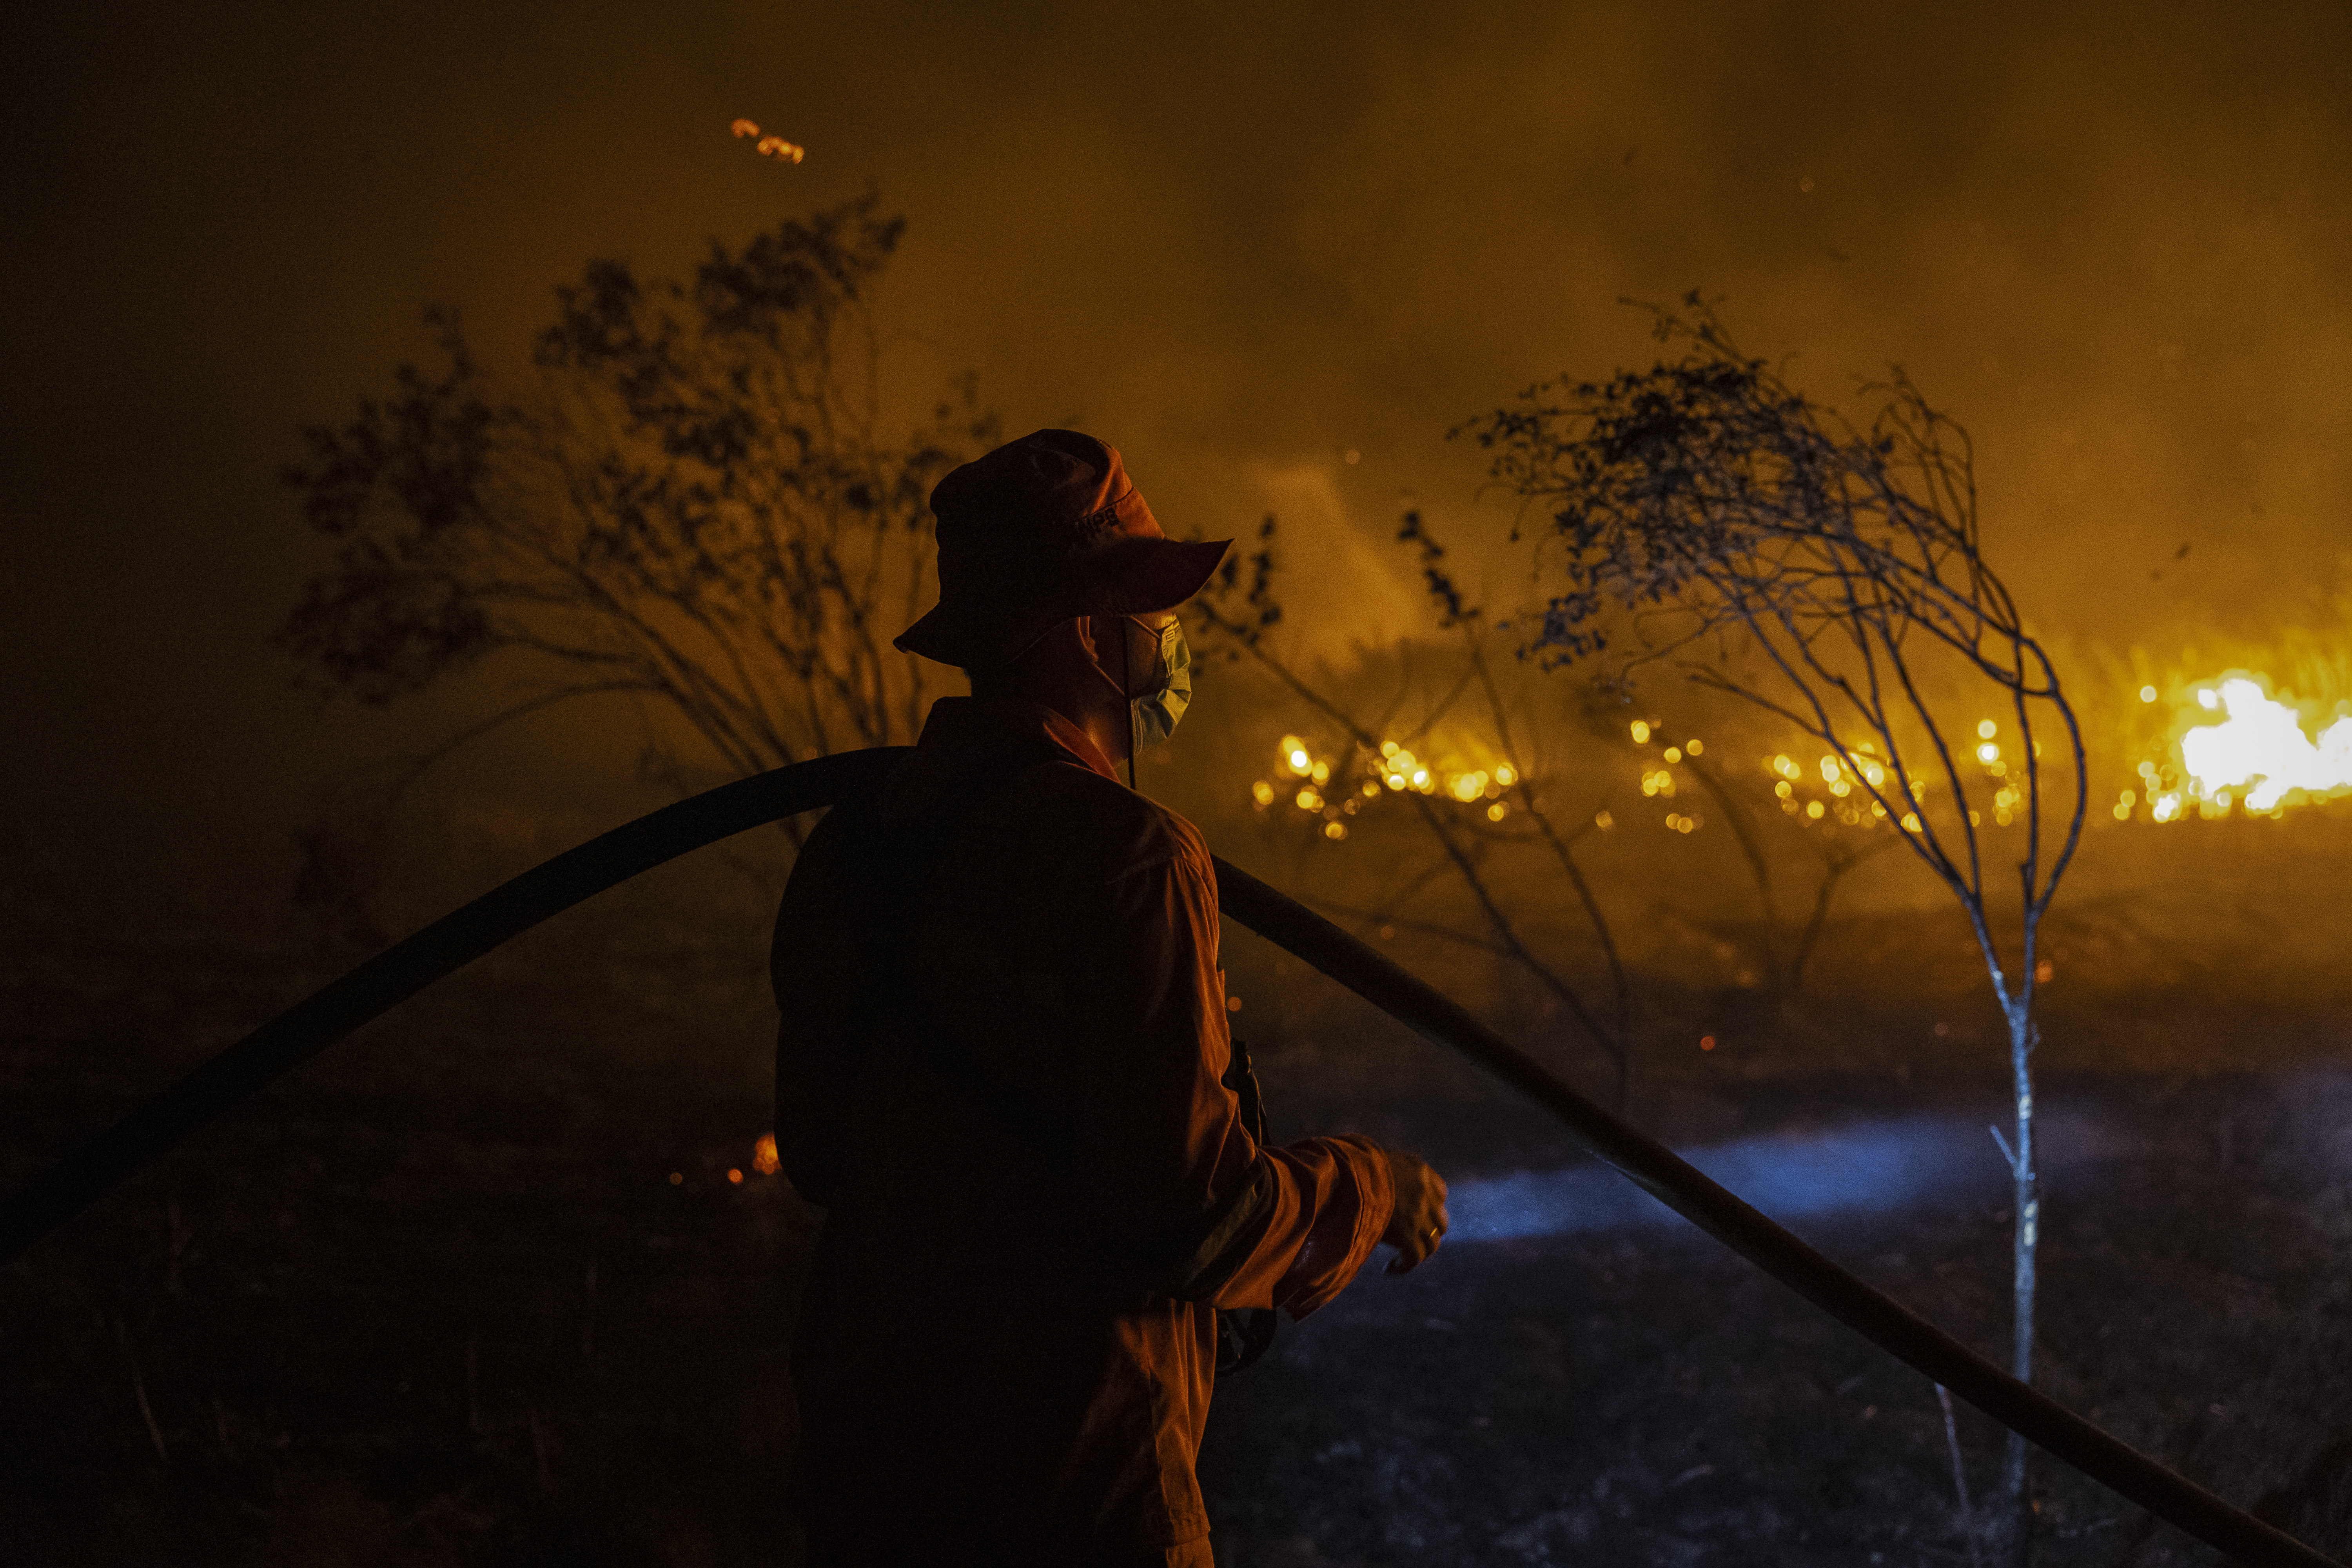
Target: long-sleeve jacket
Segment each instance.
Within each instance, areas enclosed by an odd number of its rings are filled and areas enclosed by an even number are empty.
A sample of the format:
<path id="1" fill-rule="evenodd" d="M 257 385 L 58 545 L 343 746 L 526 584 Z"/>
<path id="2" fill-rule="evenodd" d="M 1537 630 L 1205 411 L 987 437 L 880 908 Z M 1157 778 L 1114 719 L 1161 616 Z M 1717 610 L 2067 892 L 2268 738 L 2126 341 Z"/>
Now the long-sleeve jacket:
<path id="1" fill-rule="evenodd" d="M 795 867 L 778 919 L 771 969 L 780 1013 L 776 1126 L 780 1157 L 797 1191 L 826 1210 L 793 1352 L 814 1562 L 970 1562 L 1208 1564 L 1207 1525 L 1193 1469 L 1215 1372 L 1215 1307 L 1277 1307 L 1304 1317 L 1347 1285 L 1386 1228 L 1393 1199 L 1385 1158 L 1366 1140 L 1338 1136 L 1264 1148 L 1245 1130 L 1224 1079 L 1229 1051 L 1213 875 L 1206 847 L 1188 822 L 1121 785 L 1099 749 L 1061 716 L 1035 704 L 945 699 L 877 804 L 836 809 L 812 834 Z"/>

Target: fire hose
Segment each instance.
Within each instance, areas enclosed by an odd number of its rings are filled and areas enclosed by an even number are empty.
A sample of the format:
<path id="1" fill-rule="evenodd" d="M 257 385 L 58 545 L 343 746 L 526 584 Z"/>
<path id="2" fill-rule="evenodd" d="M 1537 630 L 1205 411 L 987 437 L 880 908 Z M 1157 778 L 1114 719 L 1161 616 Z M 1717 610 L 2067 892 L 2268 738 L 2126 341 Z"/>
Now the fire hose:
<path id="1" fill-rule="evenodd" d="M 1214 862 L 1223 912 L 1326 974 L 1423 1037 L 1463 1054 L 1551 1113 L 1584 1150 L 1614 1168 L 1680 1215 L 1891 1355 L 2140 1508 L 2244 1564 L 2330 1568 L 2328 1559 L 2148 1458 L 2008 1373 L 1833 1261 L 1626 1121 L 1602 1109 L 1432 986 L 1268 885 L 1220 859 Z M 0 1203 L 0 1263 L 10 1260 L 207 1122 L 402 1002 L 534 925 L 644 871 L 748 829 L 873 792 L 905 748 L 878 748 L 815 759 L 730 784 L 656 811 L 551 858 L 394 944 L 217 1054 Z"/>

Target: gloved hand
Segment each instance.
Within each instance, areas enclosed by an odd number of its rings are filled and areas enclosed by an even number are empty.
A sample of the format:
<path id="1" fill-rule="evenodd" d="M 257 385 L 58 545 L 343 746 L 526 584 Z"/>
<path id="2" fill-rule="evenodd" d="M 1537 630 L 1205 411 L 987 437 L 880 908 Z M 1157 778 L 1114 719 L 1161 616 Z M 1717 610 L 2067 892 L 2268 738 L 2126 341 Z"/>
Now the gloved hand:
<path id="1" fill-rule="evenodd" d="M 1437 1247 L 1450 1223 L 1444 1206 L 1448 1187 L 1444 1178 L 1417 1156 L 1395 1149 L 1382 1149 L 1390 1168 L 1395 1197 L 1391 1218 L 1381 1242 L 1397 1250 L 1386 1269 L 1392 1274 L 1407 1272 L 1429 1257 Z"/>

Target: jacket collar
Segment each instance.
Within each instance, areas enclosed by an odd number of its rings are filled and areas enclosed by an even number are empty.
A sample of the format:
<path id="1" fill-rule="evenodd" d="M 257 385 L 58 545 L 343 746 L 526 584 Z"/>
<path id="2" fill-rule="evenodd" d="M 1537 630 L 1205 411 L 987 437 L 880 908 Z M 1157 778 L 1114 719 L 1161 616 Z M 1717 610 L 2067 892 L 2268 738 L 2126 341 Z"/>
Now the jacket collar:
<path id="1" fill-rule="evenodd" d="M 1023 700 L 948 697 L 935 701 L 913 753 L 893 776 L 885 795 L 885 816 L 896 817 L 927 814 L 949 796 L 1043 762 L 1067 761 L 1118 783 L 1117 769 L 1099 747 L 1069 719 L 1043 704 Z"/>

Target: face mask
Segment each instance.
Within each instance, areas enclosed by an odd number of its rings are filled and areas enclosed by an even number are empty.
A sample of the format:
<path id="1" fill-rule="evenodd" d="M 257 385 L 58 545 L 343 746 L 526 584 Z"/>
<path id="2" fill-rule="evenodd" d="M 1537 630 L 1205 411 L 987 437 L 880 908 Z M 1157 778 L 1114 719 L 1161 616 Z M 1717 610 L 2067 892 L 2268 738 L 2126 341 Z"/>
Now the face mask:
<path id="1" fill-rule="evenodd" d="M 1134 744 L 1138 750 L 1168 741 L 1191 701 L 1190 650 L 1178 622 L 1172 618 L 1159 632 L 1158 680 L 1150 690 L 1132 700 Z"/>
<path id="2" fill-rule="evenodd" d="M 1097 667 L 1129 703 L 1134 751 L 1167 741 L 1191 700 L 1190 652 L 1179 624 L 1173 617 L 1157 629 L 1134 617 L 1119 617 L 1118 622 L 1097 622 L 1097 648 L 1109 635 L 1121 637 L 1121 653 L 1111 658 L 1135 658 L 1135 664 L 1123 686 L 1098 652 Z M 1138 640 L 1129 631 L 1132 626 L 1156 640 L 1150 652 L 1138 655 Z"/>

